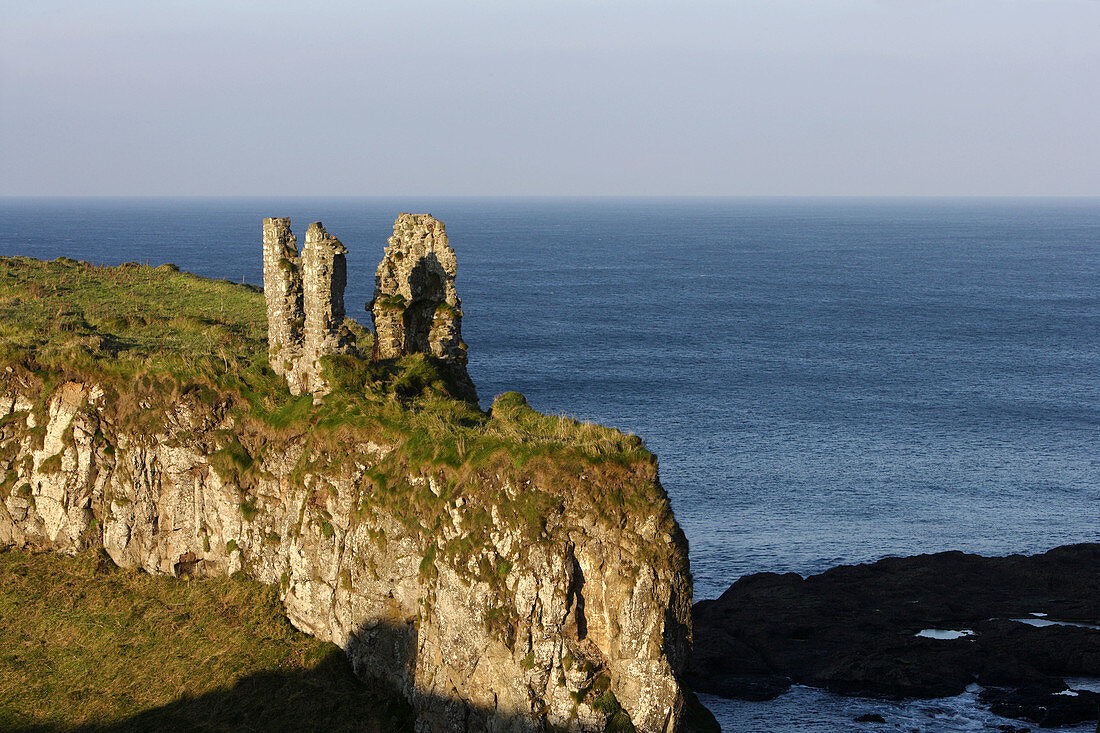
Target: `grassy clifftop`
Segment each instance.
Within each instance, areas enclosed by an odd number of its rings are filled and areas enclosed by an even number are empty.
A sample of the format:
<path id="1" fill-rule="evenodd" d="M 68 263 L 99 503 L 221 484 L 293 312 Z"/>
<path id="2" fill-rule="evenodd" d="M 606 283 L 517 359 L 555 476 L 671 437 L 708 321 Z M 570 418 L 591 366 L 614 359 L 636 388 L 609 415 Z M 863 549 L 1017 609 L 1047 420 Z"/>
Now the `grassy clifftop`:
<path id="1" fill-rule="evenodd" d="M 10 360 L 31 355 L 45 367 L 92 368 L 122 375 L 140 372 L 169 372 L 180 376 L 201 374 L 212 357 L 246 364 L 258 360 L 266 346 L 266 316 L 262 291 L 254 287 L 204 279 L 166 264 L 155 268 L 133 264 L 105 267 L 64 259 L 47 262 L 18 257 L 0 259 L 0 358 Z"/>
<path id="2" fill-rule="evenodd" d="M 566 501 L 616 527 L 656 512 L 666 530 L 682 538 L 672 519 L 666 495 L 657 478 L 656 460 L 638 437 L 567 417 L 538 414 L 516 392 L 499 396 L 488 413 L 458 398 L 446 366 L 421 355 L 379 362 L 353 355 L 325 357 L 324 370 L 334 390 L 317 406 L 309 395 L 294 397 L 267 364 L 266 311 L 262 293 L 255 287 L 201 278 L 168 265 L 104 267 L 63 259 L 46 262 L 25 258 L 0 258 L 0 367 L 24 381 L 40 382 L 41 401 L 34 409 L 43 411 L 53 387 L 65 379 L 93 381 L 105 389 L 112 423 L 127 430 L 157 434 L 181 398 L 230 412 L 238 426 L 219 452 L 216 466 L 245 486 L 265 450 L 276 450 L 289 439 L 305 440 L 310 463 L 301 469 L 312 474 L 342 460 L 357 460 L 348 447 L 369 440 L 397 447 L 373 473 L 367 504 L 399 514 L 412 531 L 429 538 L 439 523 L 446 502 L 461 494 L 486 506 L 497 505 L 507 522 L 526 525 L 536 537 L 545 514 Z M 518 497 L 476 496 L 485 472 L 526 488 Z M 408 485 L 407 476 L 433 474 L 449 488 L 441 495 Z M 361 354 L 369 354 L 372 334 L 353 322 Z"/>
<path id="3" fill-rule="evenodd" d="M 518 446 L 536 441 L 596 457 L 615 455 L 618 460 L 646 459 L 640 439 L 589 423 L 518 410 L 526 401 L 510 392 L 487 414 L 454 397 L 445 367 L 420 355 L 376 363 L 362 356 L 326 357 L 326 371 L 335 392 L 315 409 L 308 397 L 292 397 L 284 384 L 268 367 L 265 306 L 262 291 L 253 286 L 201 278 L 166 264 L 153 268 L 132 263 L 113 268 L 65 259 L 46 262 L 20 257 L 0 257 L 0 365 L 18 367 L 37 376 L 94 379 L 104 384 L 136 389 L 155 387 L 167 392 L 210 390 L 236 400 L 253 417 L 280 429 L 294 426 L 316 428 L 365 427 L 368 421 L 385 423 L 395 430 L 404 419 L 414 428 L 440 427 L 431 423 L 417 424 L 416 417 L 433 416 L 456 428 L 472 428 Z M 372 334 L 348 319 L 360 355 L 371 353 Z"/>

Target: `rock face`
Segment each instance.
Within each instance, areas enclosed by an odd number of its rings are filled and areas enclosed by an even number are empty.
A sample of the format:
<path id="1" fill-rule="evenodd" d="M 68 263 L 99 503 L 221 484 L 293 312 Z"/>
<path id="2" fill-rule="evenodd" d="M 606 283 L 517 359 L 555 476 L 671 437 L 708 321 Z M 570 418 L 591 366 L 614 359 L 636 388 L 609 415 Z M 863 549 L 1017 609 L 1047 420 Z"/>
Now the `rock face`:
<path id="1" fill-rule="evenodd" d="M 452 367 L 461 382 L 472 391 L 473 386 L 466 372 L 467 348 L 461 337 L 461 304 L 455 289 L 457 266 L 455 251 L 450 247 L 443 224 L 429 215 L 401 213 L 397 218 L 382 261 L 376 271 L 374 297 L 370 305 L 376 335 L 375 359 L 391 359 L 415 353 L 425 353 L 441 359 Z"/>
<path id="2" fill-rule="evenodd" d="M 308 228 L 302 255 L 298 256 L 296 239 L 286 218 L 266 218 L 263 223 L 264 289 L 268 315 L 269 362 L 275 372 L 285 377 L 292 393 L 322 395 L 329 390 L 321 375 L 319 360 L 323 355 L 345 353 L 349 348 L 349 335 L 344 323 L 343 291 L 346 285 L 346 249 L 339 240 L 327 233 L 320 222 L 314 222 Z"/>
<path id="3" fill-rule="evenodd" d="M 868 565 L 838 567 L 805 579 L 796 574 L 762 573 L 741 578 L 718 599 L 698 602 L 693 612 L 696 647 L 687 680 L 698 690 L 728 697 L 766 700 L 785 691 L 791 682 L 828 688 L 847 694 L 894 697 L 937 697 L 961 694 L 974 680 L 988 688 L 983 697 L 999 714 L 1048 725 L 1094 720 L 1100 695 L 1088 691 L 1066 692 L 1066 677 L 1100 677 L 1100 543 L 1062 547 L 1038 556 L 983 557 L 954 552 L 905 558 L 890 558 Z M 950 634 L 920 633 L 926 630 L 960 633 Z"/>
<path id="4" fill-rule="evenodd" d="M 527 489 L 488 469 L 465 479 L 504 501 L 483 506 L 465 499 L 462 481 L 445 485 L 433 470 L 405 468 L 402 492 L 447 502 L 442 524 L 425 531 L 415 528 L 416 513 L 401 514 L 372 499 L 395 446 L 347 435 L 328 453 L 300 434 L 254 433 L 225 398 L 195 391 L 167 395 L 153 387 L 121 393 L 114 387 L 68 380 L 50 388 L 32 373 L 9 370 L 0 377 L 0 467 L 7 474 L 0 489 L 0 544 L 69 553 L 101 545 L 118 565 L 169 575 L 218 575 L 241 571 L 279 587 L 289 617 L 296 627 L 345 647 L 358 673 L 404 693 L 418 713 L 417 731 L 543 731 L 548 725 L 574 731 L 600 731 L 625 713 L 641 733 L 682 731 L 684 697 L 677 679 L 690 651 L 690 582 L 685 541 L 666 506 L 635 511 L 613 521 L 579 505 L 566 493 L 527 529 L 501 519 L 508 500 L 520 501 Z M 265 222 L 282 281 L 267 269 L 284 312 L 294 308 L 293 269 L 280 264 L 294 247 L 285 219 Z M 306 245 L 304 277 L 334 261 L 337 249 L 319 228 Z M 444 541 L 461 548 L 470 526 L 489 519 L 490 540 L 461 556 L 445 555 Z M 293 343 L 293 322 L 281 323 L 272 343 L 285 349 Z M 120 418 L 121 405 L 130 405 L 138 418 Z M 317 333 L 330 334 L 322 316 Z"/>

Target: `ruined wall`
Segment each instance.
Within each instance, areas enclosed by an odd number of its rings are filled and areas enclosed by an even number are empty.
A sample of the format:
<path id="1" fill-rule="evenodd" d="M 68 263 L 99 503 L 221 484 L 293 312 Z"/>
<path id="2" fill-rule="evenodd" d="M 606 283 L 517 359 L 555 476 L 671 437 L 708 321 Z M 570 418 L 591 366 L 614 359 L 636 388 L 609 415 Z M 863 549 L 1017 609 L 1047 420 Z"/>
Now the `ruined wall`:
<path id="1" fill-rule="evenodd" d="M 303 297 L 296 237 L 292 234 L 289 218 L 266 218 L 263 222 L 263 270 L 264 290 L 267 309 L 269 357 L 272 369 L 278 374 L 284 376 L 293 371 L 295 363 L 301 350 L 303 322 Z"/>
<path id="2" fill-rule="evenodd" d="M 292 393 L 323 395 L 329 390 L 321 375 L 320 357 L 350 351 L 343 298 L 346 281 L 346 248 L 317 221 L 309 226 L 300 258 L 288 218 L 267 218 L 263 224 L 263 254 L 265 297 L 267 302 L 269 354 L 273 370 L 285 378 Z M 376 273 L 375 295 L 369 306 L 376 333 L 373 359 L 391 359 L 421 352 L 445 361 L 456 378 L 458 393 L 476 403 L 476 390 L 466 371 L 467 348 L 461 337 L 461 304 L 455 288 L 457 261 L 441 222 L 428 215 L 400 214 Z"/>
<path id="3" fill-rule="evenodd" d="M 340 330 L 345 318 L 343 294 L 347 279 L 346 268 L 346 249 L 337 238 L 327 233 L 320 222 L 315 222 L 308 227 L 302 255 L 303 287 L 305 313 L 304 338 L 304 349 L 318 354 L 335 353 L 343 347 Z"/>
<path id="4" fill-rule="evenodd" d="M 166 400 L 152 392 L 130 395 L 147 414 L 162 416 L 142 428 L 119 422 L 111 404 L 120 397 L 92 383 L 64 382 L 44 394 L 42 382 L 10 371 L 0 374 L 0 468 L 8 475 L 0 489 L 0 544 L 69 553 L 101 545 L 117 564 L 160 574 L 222 575 L 242 570 L 260 581 L 278 585 L 290 620 L 300 629 L 345 647 L 358 674 L 404 693 L 418 714 L 417 733 L 532 733 L 549 729 L 592 732 L 628 729 L 612 726 L 619 703 L 639 733 L 672 733 L 683 730 L 684 697 L 676 678 L 690 650 L 690 583 L 686 544 L 667 506 L 648 506 L 609 520 L 565 492 L 532 529 L 500 520 L 528 487 L 512 485 L 506 475 L 483 470 L 465 480 L 498 496 L 488 506 L 465 498 L 465 484 L 448 485 L 429 469 L 404 469 L 407 495 L 429 491 L 447 501 L 443 523 L 426 534 L 409 527 L 408 518 L 371 501 L 375 471 L 396 448 L 348 436 L 335 456 L 313 453 L 304 435 L 250 435 L 228 403 L 191 392 Z M 447 559 L 443 543 L 462 539 L 487 513 L 494 523 L 489 539 L 466 559 Z M 250 457 L 247 471 L 226 457 L 246 451 Z"/>
<path id="5" fill-rule="evenodd" d="M 457 260 L 442 223 L 430 215 L 401 213 L 397 218 L 375 278 L 375 293 L 370 307 L 376 334 L 375 358 L 388 359 L 415 353 L 425 353 L 441 359 L 451 366 L 461 382 L 473 391 L 473 385 L 466 372 L 467 348 L 461 337 L 461 303 L 456 291 Z"/>
<path id="6" fill-rule="evenodd" d="M 286 218 L 266 218 L 263 223 L 263 254 L 265 299 L 267 304 L 269 356 L 273 371 L 285 377 L 292 394 L 311 392 L 319 396 L 329 392 L 321 374 L 320 357 L 329 354 L 346 353 L 349 349 L 349 334 L 344 325 L 343 291 L 346 285 L 346 249 L 337 238 L 327 233 L 320 222 L 314 222 L 308 228 L 302 254 L 298 256 L 296 239 L 290 228 L 290 220 Z"/>

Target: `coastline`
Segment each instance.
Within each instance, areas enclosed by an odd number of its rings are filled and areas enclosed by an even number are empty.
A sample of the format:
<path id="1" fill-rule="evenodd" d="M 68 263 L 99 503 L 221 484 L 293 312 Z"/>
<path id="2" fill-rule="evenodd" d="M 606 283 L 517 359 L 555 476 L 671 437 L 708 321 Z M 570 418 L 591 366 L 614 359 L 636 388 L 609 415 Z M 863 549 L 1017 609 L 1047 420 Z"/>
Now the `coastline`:
<path id="1" fill-rule="evenodd" d="M 1017 338 L 997 350 L 1052 389 L 1038 395 L 1026 391 L 1033 380 L 1007 381 L 982 349 L 967 352 L 970 372 L 955 372 L 937 360 L 934 385 L 915 375 L 921 403 L 909 415 L 911 430 L 899 433 L 862 405 L 884 414 L 874 396 L 890 385 L 856 361 L 848 363 L 864 384 L 835 384 L 837 399 L 825 413 L 813 400 L 789 401 L 799 383 L 780 380 L 773 389 L 750 378 L 766 366 L 785 376 L 801 363 L 845 354 L 791 332 L 797 346 L 790 354 L 762 328 L 785 317 L 782 305 L 749 281 L 767 282 L 795 253 L 834 278 L 843 266 L 882 262 L 874 274 L 891 276 L 887 252 L 860 239 L 824 258 L 815 253 L 819 247 L 840 247 L 831 227 L 843 225 L 845 208 L 821 206 L 816 220 L 793 206 L 775 206 L 779 219 L 756 219 L 751 207 L 734 208 L 738 225 L 728 236 L 761 242 L 750 263 L 734 244 L 708 248 L 686 223 L 697 220 L 700 209 L 691 206 L 691 216 L 667 209 L 692 256 L 676 263 L 687 270 L 671 284 L 693 289 L 683 312 L 769 315 L 746 324 L 756 340 L 747 342 L 732 329 L 717 345 L 738 351 L 737 369 L 727 369 L 703 349 L 687 365 L 683 334 L 697 328 L 714 336 L 709 319 L 684 324 L 661 306 L 674 293 L 627 262 L 606 263 L 607 255 L 629 250 L 642 260 L 662 263 L 663 252 L 640 235 L 655 223 L 641 209 L 616 219 L 595 203 L 586 207 L 599 217 L 552 207 L 542 219 L 515 203 L 448 216 L 467 232 L 464 250 L 482 269 L 464 269 L 464 304 L 477 354 L 470 371 L 488 396 L 507 387 L 520 388 L 542 412 L 576 411 L 580 416 L 642 434 L 662 460 L 662 477 L 690 539 L 695 580 L 716 597 L 742 569 L 773 567 L 817 572 L 842 561 L 879 557 L 886 546 L 908 552 L 957 546 L 986 555 L 1019 548 L 1036 550 L 1088 536 L 1092 499 L 1089 466 L 1078 454 L 1089 453 L 1089 390 L 1074 377 L 1088 372 L 1088 304 L 1079 266 L 1095 253 L 1072 236 L 1095 229 L 1095 217 L 1034 216 L 1035 225 L 981 216 L 952 218 L 933 208 L 925 223 L 947 231 L 927 249 L 942 253 L 965 275 L 965 262 L 952 259 L 949 245 L 965 242 L 990 264 L 980 288 L 994 318 L 964 309 L 958 313 L 984 329 L 1025 319 Z M 5 248 L 59 246 L 80 259 L 179 261 L 185 269 L 212 268 L 214 276 L 240 280 L 235 219 L 251 217 L 227 201 L 214 210 L 181 202 L 161 202 L 151 211 L 139 201 L 123 212 L 107 204 L 76 214 L 60 204 L 45 218 L 6 219 Z M 366 241 L 389 222 L 352 200 L 323 218 L 367 223 L 351 230 Z M 865 500 L 859 488 L 872 467 L 884 490 L 867 495 L 873 525 L 856 516 L 839 524 L 848 500 Z M 715 289 L 696 261 L 722 262 L 743 273 L 730 296 Z M 851 339 L 851 326 L 805 308 L 822 294 L 813 290 L 797 306 L 813 328 Z M 845 425 L 860 420 L 886 434 L 877 442 L 857 444 L 863 455 L 848 455 Z M 1015 311 L 1008 291 L 989 290 L 989 284 L 1023 278 L 1030 294 L 1027 312 Z M 823 227 L 802 247 L 784 250 L 775 242 L 809 220 Z M 903 230 L 861 219 L 860 238 L 902 236 Z M 1001 252 L 1030 264 L 1034 279 L 1002 265 Z M 972 238 L 987 225 L 1007 243 L 994 248 Z M 654 390 L 643 365 L 660 362 L 664 387 Z M 950 298 L 926 300 L 921 289 L 914 296 L 952 316 Z M 1063 282 L 1055 277 L 1061 260 L 1070 261 L 1077 278 Z M 586 249 L 557 254 L 562 239 L 575 237 Z M 972 290 L 948 280 L 944 296 L 963 297 Z M 685 370 L 698 362 L 715 371 L 715 379 Z M 1055 326 L 1038 335 L 1027 325 L 1040 318 Z M 731 432 L 738 442 L 716 443 L 718 429 Z M 717 218 L 696 223 L 727 235 Z M 802 426 L 802 413 L 833 422 Z M 938 457 L 931 473 L 916 454 Z M 558 233 L 550 227 L 558 220 L 578 223 Z M 946 427 L 949 445 L 928 440 Z M 943 399 L 962 387 L 965 404 Z M 932 336 L 954 337 L 947 321 Z M 832 470 L 841 461 L 853 470 L 841 477 Z M 1032 238 L 1037 245 L 1014 246 L 1016 236 Z M 715 420 L 722 413 L 737 416 L 732 426 Z M 988 403 L 988 421 L 970 407 Z M 900 392 L 895 408 L 905 409 L 909 392 Z M 318 203 L 298 202 L 303 218 Z M 621 369 L 621 381 L 607 382 L 605 374 Z M 518 258 L 512 250 L 519 240 L 529 244 Z M 872 312 L 871 327 L 889 311 Z M 931 495 L 934 512 L 919 501 Z M 948 421 L 963 419 L 956 434 Z M 818 437 L 801 439 L 807 427 Z M 776 497 L 760 491 L 776 485 Z M 928 267 L 921 278 L 942 272 Z"/>

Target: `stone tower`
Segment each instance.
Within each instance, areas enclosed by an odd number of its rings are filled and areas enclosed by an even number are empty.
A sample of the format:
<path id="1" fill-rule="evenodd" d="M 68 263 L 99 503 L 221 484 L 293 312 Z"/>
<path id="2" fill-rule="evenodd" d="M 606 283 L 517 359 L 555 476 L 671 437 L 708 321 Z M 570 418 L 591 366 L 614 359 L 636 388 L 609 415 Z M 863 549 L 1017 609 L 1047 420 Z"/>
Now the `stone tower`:
<path id="1" fill-rule="evenodd" d="M 269 358 L 272 369 L 285 378 L 292 393 L 297 395 L 310 392 L 320 396 L 330 391 L 321 376 L 320 356 L 349 352 L 349 334 L 344 324 L 343 290 L 346 284 L 346 249 L 337 239 L 326 232 L 319 221 L 309 225 L 301 258 L 288 218 L 266 218 L 263 223 L 263 249 L 264 287 L 268 319 Z"/>
<path id="2" fill-rule="evenodd" d="M 467 348 L 461 337 L 461 304 L 455 289 L 457 263 L 454 250 L 450 247 L 443 224 L 430 215 L 401 213 L 396 220 L 382 260 L 376 271 L 374 300 L 369 304 L 376 333 L 374 352 L 375 359 L 391 359 L 414 353 L 425 353 L 441 359 L 452 368 L 461 387 L 472 395 L 474 389 L 466 371 Z"/>
<path id="3" fill-rule="evenodd" d="M 268 218 L 263 221 L 263 279 L 268 321 L 268 336 L 270 363 L 276 373 L 283 375 L 292 368 L 292 364 L 301 346 L 303 323 L 301 317 L 303 307 L 296 238 L 290 228 L 290 220 L 286 218 Z"/>
<path id="4" fill-rule="evenodd" d="M 346 283 L 346 249 L 339 240 L 327 233 L 319 221 L 309 225 L 301 258 L 303 277 L 302 284 L 305 310 L 304 343 L 319 353 L 333 353 L 340 348 L 338 332 L 345 319 L 343 294 Z"/>

